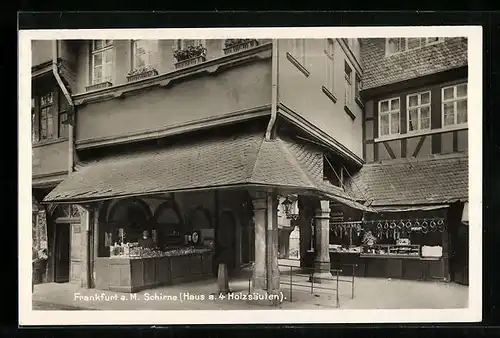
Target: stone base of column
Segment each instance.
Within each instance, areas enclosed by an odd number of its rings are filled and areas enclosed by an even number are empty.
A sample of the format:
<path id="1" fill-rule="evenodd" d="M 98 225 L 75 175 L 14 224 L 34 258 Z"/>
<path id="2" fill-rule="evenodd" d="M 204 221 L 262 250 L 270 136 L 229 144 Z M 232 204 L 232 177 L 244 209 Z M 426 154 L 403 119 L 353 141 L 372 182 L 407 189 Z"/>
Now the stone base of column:
<path id="1" fill-rule="evenodd" d="M 316 262 L 314 263 L 315 271 L 313 275 L 314 279 L 313 282 L 316 283 L 326 283 L 333 280 L 333 276 L 330 271 L 330 263 L 328 262 Z M 310 277 L 309 279 L 310 283 L 312 280 Z"/>

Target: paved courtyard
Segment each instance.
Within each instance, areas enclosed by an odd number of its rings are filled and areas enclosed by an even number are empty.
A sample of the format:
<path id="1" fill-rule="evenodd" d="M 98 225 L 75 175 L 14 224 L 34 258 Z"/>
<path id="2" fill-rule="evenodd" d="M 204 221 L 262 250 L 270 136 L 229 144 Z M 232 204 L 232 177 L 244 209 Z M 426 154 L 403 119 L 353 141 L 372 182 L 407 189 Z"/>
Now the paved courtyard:
<path id="1" fill-rule="evenodd" d="M 354 289 L 354 298 L 352 298 L 352 284 L 347 282 L 351 277 L 340 277 L 339 288 L 339 306 L 337 307 L 335 288 L 335 281 L 324 281 L 320 284 L 314 284 L 313 293 L 305 275 L 293 275 L 292 279 L 294 284 L 290 298 L 288 271 L 282 271 L 282 291 L 284 300 L 278 308 L 285 309 L 317 309 L 321 308 L 358 309 L 442 309 L 467 307 L 468 299 L 468 287 L 452 283 L 429 282 L 368 278 L 355 278 Z M 33 297 L 33 310 L 75 310 L 79 309 L 126 310 L 214 310 L 263 309 L 264 305 L 242 299 L 248 292 L 248 277 L 251 273 L 247 272 L 229 281 L 235 299 L 219 298 L 217 294 L 217 284 L 215 279 L 158 288 L 142 291 L 131 297 L 131 294 L 82 288 L 75 284 L 67 283 L 62 284 L 50 283 L 36 285 Z"/>

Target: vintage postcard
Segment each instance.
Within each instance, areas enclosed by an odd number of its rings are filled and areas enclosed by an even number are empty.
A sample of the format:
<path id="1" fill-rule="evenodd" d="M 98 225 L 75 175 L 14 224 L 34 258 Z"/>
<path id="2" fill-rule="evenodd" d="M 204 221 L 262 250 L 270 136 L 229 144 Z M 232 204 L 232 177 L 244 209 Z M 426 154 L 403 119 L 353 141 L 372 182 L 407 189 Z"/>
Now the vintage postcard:
<path id="1" fill-rule="evenodd" d="M 430 27 L 384 27 L 71 30 L 21 30 L 19 36 L 19 185 L 19 295 L 20 325 L 157 324 L 474 322 L 482 319 L 482 27 L 434 26 Z"/>

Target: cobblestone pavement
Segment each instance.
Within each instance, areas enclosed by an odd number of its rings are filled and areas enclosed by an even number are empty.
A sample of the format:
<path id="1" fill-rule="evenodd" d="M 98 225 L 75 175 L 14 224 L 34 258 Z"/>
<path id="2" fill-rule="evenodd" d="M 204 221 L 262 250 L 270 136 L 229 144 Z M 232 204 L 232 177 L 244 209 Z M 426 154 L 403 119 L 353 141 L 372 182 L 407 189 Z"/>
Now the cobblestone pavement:
<path id="1" fill-rule="evenodd" d="M 468 297 L 468 288 L 454 283 L 429 282 L 368 278 L 356 278 L 354 285 L 354 298 L 352 298 L 352 286 L 350 277 L 341 277 L 339 284 L 338 307 L 336 300 L 336 281 L 324 281 L 320 284 L 315 283 L 312 291 L 306 275 L 292 275 L 293 284 L 291 295 L 289 289 L 289 271 L 282 271 L 282 291 L 284 298 L 279 308 L 284 309 L 316 309 L 320 308 L 359 309 L 442 309 L 467 307 Z M 268 308 L 269 302 L 262 304 L 240 299 L 248 294 L 248 273 L 230 281 L 230 287 L 235 299 L 220 299 L 216 293 L 217 285 L 215 280 L 202 281 L 173 286 L 161 287 L 136 293 L 135 297 L 130 294 L 81 288 L 77 285 L 69 283 L 62 284 L 50 283 L 36 285 L 33 297 L 34 310 L 70 309 L 135 310 L 245 310 Z M 178 300 L 187 293 L 191 295 L 191 299 Z M 208 299 L 213 294 L 217 295 L 213 300 Z M 199 296 L 204 296 L 203 301 Z"/>

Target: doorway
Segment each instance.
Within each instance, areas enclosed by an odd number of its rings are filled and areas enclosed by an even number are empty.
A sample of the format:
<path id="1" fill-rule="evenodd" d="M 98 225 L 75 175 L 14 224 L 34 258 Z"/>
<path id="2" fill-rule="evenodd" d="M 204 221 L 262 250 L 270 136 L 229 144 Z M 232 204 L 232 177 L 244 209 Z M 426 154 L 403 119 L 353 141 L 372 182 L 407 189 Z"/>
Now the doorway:
<path id="1" fill-rule="evenodd" d="M 55 230 L 54 239 L 55 243 L 54 248 L 54 281 L 57 283 L 64 283 L 69 282 L 70 276 L 70 223 L 55 223 Z"/>
<path id="2" fill-rule="evenodd" d="M 214 270 L 215 273 L 218 268 L 218 264 L 222 262 L 226 263 L 229 274 L 235 269 L 236 265 L 236 221 L 232 212 L 228 211 L 224 211 L 220 214 L 216 232 Z"/>
<path id="3" fill-rule="evenodd" d="M 451 260 L 450 264 L 451 280 L 456 283 L 464 285 L 468 285 L 469 276 L 468 275 L 468 269 L 469 257 L 468 253 L 469 249 L 468 241 L 469 235 L 468 226 L 462 223 L 459 224 L 457 228 L 452 235 L 453 254 Z"/>

